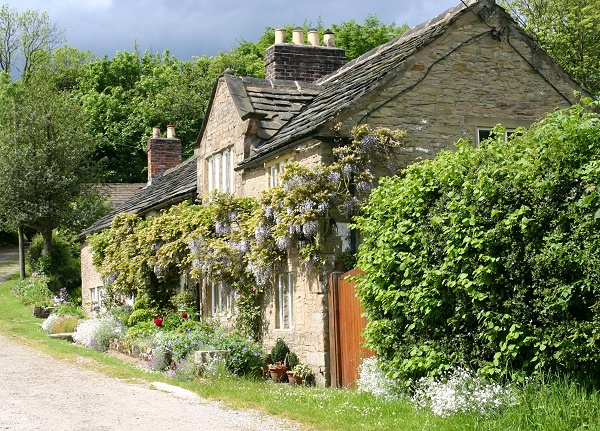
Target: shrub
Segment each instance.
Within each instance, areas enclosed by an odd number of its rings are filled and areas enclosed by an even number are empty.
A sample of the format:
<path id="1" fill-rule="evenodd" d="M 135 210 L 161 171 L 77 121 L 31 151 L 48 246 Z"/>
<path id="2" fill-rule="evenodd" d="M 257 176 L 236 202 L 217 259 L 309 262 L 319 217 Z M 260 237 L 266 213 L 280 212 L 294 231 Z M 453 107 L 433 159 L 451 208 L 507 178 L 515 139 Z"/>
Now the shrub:
<path id="1" fill-rule="evenodd" d="M 130 317 L 133 311 L 132 307 L 129 305 L 122 305 L 109 309 L 108 314 L 120 320 L 123 325 L 128 325 Z"/>
<path id="2" fill-rule="evenodd" d="M 252 377 L 259 377 L 265 363 L 265 354 L 263 346 L 249 338 L 236 335 L 229 335 L 218 338 L 214 343 L 215 348 L 229 351 L 226 362 L 227 366 L 232 373 Z"/>
<path id="3" fill-rule="evenodd" d="M 100 351 L 104 351 L 108 350 L 110 338 L 121 338 L 125 332 L 123 327 L 120 321 L 111 316 L 107 315 L 102 317 L 90 319 L 83 322 L 77 326 L 76 331 L 73 336 L 75 342 L 89 348 Z"/>
<path id="4" fill-rule="evenodd" d="M 271 350 L 271 359 L 273 363 L 279 363 L 284 364 L 287 356 L 290 351 L 289 348 L 283 339 L 279 338 Z"/>
<path id="5" fill-rule="evenodd" d="M 294 369 L 299 362 L 299 359 L 296 353 L 292 352 L 291 351 L 288 355 L 287 360 L 287 366 L 288 366 L 290 370 L 294 370 Z"/>
<path id="6" fill-rule="evenodd" d="M 133 326 L 128 329 L 125 335 L 125 339 L 132 341 L 139 340 L 143 340 L 151 338 L 160 329 L 151 321 L 142 321 Z"/>
<path id="7" fill-rule="evenodd" d="M 65 304 L 58 307 L 54 310 L 53 314 L 56 314 L 60 316 L 66 316 L 75 317 L 81 319 L 85 318 L 86 316 L 81 306 L 69 304 Z"/>
<path id="8" fill-rule="evenodd" d="M 43 248 L 43 237 L 39 234 L 34 236 L 29 247 L 26 259 L 32 271 L 42 273 L 48 276 L 50 281 L 50 287 L 52 291 L 58 292 L 61 287 L 66 287 L 70 294 L 81 285 L 80 252 L 78 244 L 74 238 L 64 235 L 59 232 L 54 232 L 52 239 L 52 245 L 49 257 L 42 256 Z"/>
<path id="9" fill-rule="evenodd" d="M 14 293 L 28 306 L 42 306 L 46 307 L 54 304 L 54 297 L 48 286 L 49 284 L 49 278 L 43 275 L 41 276 L 27 278 L 18 282 L 14 289 Z"/>
<path id="10" fill-rule="evenodd" d="M 473 369 L 482 375 L 503 376 L 550 372 L 581 373 L 597 379 L 600 359 L 600 229 L 600 118 L 584 105 L 565 110 L 557 111 L 505 142 L 503 129 L 497 129 L 498 134 L 476 147 L 467 142 L 457 143 L 457 152 L 442 152 L 434 159 L 409 166 L 401 176 L 382 179 L 356 223 L 362 237 L 358 266 L 366 272 L 359 278 L 357 288 L 369 321 L 365 333 L 368 346 L 376 350 L 393 369 L 393 375 L 403 380 L 442 373 L 450 367 Z"/>
<path id="11" fill-rule="evenodd" d="M 128 318 L 127 322 L 127 326 L 131 327 L 135 326 L 139 323 L 150 321 L 154 318 L 155 311 L 150 309 L 135 309 Z"/>

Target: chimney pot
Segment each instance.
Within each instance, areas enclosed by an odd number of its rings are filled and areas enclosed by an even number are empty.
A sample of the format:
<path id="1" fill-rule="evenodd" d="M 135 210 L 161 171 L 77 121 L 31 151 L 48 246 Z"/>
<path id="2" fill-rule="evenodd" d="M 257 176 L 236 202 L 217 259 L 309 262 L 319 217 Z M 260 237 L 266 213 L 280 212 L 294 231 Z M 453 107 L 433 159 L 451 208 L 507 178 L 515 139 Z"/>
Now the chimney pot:
<path id="1" fill-rule="evenodd" d="M 304 43 L 304 33 L 302 29 L 301 28 L 297 28 L 293 30 L 293 42 L 294 44 L 303 45 Z"/>
<path id="2" fill-rule="evenodd" d="M 167 125 L 167 138 L 170 139 L 175 138 L 175 126 L 173 125 Z"/>
<path id="3" fill-rule="evenodd" d="M 335 47 L 335 41 L 333 32 L 331 30 L 327 30 L 324 35 L 324 45 L 328 47 Z"/>
<path id="4" fill-rule="evenodd" d="M 152 137 L 155 138 L 160 138 L 161 136 L 160 128 L 158 127 L 153 127 L 153 133 Z"/>
<path id="5" fill-rule="evenodd" d="M 286 29 L 284 28 L 279 28 L 275 30 L 275 44 L 280 44 L 285 43 L 286 39 Z"/>
<path id="6" fill-rule="evenodd" d="M 313 28 L 310 28 L 308 32 L 308 40 L 310 44 L 314 46 L 318 46 L 320 45 L 319 40 L 319 35 L 317 29 Z"/>

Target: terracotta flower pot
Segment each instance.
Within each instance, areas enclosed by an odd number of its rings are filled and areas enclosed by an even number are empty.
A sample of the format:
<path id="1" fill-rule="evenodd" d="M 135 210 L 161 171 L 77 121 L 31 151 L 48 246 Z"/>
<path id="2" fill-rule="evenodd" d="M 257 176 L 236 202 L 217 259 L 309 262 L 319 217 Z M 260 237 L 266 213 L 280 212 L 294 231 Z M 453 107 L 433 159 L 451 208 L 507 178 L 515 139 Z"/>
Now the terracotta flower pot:
<path id="1" fill-rule="evenodd" d="M 294 375 L 293 371 L 289 371 L 288 373 L 287 371 L 288 382 L 292 385 L 301 385 L 303 381 L 303 378 Z"/>
<path id="2" fill-rule="evenodd" d="M 283 366 L 271 365 L 273 366 L 269 366 L 269 372 L 271 377 L 274 382 L 284 382 L 285 380 L 286 375 L 287 367 Z"/>

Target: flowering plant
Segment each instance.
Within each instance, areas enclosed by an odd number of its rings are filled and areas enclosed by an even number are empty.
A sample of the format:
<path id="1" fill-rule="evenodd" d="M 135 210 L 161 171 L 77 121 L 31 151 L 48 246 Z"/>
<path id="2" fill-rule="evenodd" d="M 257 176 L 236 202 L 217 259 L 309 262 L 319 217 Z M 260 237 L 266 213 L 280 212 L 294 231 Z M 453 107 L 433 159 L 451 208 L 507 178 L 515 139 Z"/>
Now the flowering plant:
<path id="1" fill-rule="evenodd" d="M 109 346 L 109 342 L 111 338 L 122 338 L 125 333 L 124 328 L 120 320 L 108 315 L 102 317 L 86 320 L 78 325 L 72 339 L 77 343 L 98 351 L 103 351 L 107 350 Z"/>

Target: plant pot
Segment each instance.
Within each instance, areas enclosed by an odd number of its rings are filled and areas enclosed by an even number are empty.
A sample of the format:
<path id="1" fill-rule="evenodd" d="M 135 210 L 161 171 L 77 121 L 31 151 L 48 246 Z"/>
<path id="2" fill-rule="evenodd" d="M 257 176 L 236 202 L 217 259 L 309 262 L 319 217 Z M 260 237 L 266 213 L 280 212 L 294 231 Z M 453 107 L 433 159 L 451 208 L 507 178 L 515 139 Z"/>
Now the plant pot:
<path id="1" fill-rule="evenodd" d="M 289 371 L 288 373 L 287 371 L 288 382 L 292 385 L 301 385 L 303 381 L 303 378 L 298 376 L 294 376 L 294 375 L 293 371 Z"/>
<path id="2" fill-rule="evenodd" d="M 274 382 L 284 382 L 286 377 L 286 375 L 287 367 L 283 366 L 269 366 L 269 371 L 271 378 Z"/>

